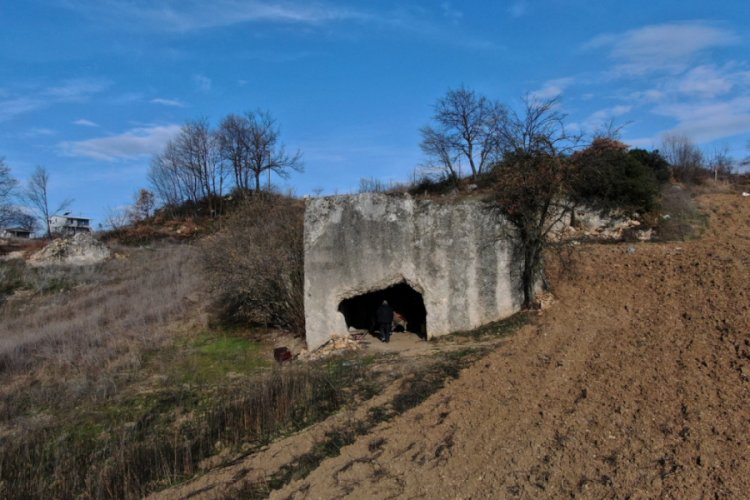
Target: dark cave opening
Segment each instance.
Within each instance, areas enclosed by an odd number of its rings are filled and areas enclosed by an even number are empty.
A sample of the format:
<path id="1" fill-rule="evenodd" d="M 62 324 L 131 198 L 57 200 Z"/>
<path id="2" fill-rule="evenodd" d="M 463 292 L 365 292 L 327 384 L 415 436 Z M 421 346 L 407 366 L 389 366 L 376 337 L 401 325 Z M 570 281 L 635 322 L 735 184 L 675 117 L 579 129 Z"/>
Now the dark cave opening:
<path id="1" fill-rule="evenodd" d="M 422 338 L 426 338 L 426 319 L 427 315 L 422 295 L 406 283 L 402 282 L 384 289 L 378 290 L 343 300 L 339 305 L 338 309 L 344 316 L 347 327 L 351 327 L 372 332 L 377 328 L 375 320 L 376 311 L 383 301 L 387 300 L 397 315 L 402 317 L 404 321 L 395 320 L 394 331 L 406 331 L 417 334 Z"/>

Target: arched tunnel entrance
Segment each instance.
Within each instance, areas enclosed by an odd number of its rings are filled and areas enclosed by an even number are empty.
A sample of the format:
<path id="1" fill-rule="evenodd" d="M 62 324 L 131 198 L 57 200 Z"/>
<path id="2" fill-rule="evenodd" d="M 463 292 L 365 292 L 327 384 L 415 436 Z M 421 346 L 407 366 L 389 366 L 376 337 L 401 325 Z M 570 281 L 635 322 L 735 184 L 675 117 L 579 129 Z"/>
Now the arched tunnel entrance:
<path id="1" fill-rule="evenodd" d="M 387 300 L 396 314 L 404 319 L 405 325 L 401 325 L 397 318 L 394 331 L 408 331 L 416 334 L 425 339 L 427 334 L 426 325 L 426 319 L 427 315 L 422 295 L 406 283 L 402 282 L 387 288 L 367 293 L 344 300 L 339 304 L 338 311 L 344 315 L 347 327 L 351 327 L 372 332 L 376 329 L 375 314 L 383 300 Z"/>

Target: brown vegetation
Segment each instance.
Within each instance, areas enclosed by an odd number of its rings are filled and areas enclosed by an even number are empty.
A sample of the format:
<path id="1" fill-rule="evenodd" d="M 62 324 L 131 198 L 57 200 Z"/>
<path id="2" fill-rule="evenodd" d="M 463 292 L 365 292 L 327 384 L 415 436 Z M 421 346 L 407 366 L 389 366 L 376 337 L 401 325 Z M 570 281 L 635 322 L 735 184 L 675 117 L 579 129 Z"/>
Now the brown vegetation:
<path id="1" fill-rule="evenodd" d="M 247 322 L 251 324 L 283 328 L 299 335 L 304 334 L 304 318 L 303 283 L 304 278 L 303 215 L 304 209 L 301 201 L 268 195 L 250 198 L 225 219 L 223 230 L 207 239 L 203 246 L 204 260 L 221 319 L 231 322 Z"/>
<path id="2" fill-rule="evenodd" d="M 129 257 L 117 259 L 100 266 L 76 268 L 53 267 L 42 269 L 24 269 L 20 287 L 48 293 L 35 297 L 9 301 L 0 311 L 0 375 L 7 376 L 37 368 L 55 377 L 73 372 L 83 375 L 97 373 L 109 363 L 122 362 L 129 357 L 136 363 L 136 353 L 144 347 L 158 345 L 160 332 L 158 327 L 188 310 L 190 304 L 185 297 L 197 289 L 200 278 L 193 270 L 195 259 L 193 249 L 188 246 L 174 246 L 129 253 Z M 50 295 L 62 289 L 71 292 Z"/>

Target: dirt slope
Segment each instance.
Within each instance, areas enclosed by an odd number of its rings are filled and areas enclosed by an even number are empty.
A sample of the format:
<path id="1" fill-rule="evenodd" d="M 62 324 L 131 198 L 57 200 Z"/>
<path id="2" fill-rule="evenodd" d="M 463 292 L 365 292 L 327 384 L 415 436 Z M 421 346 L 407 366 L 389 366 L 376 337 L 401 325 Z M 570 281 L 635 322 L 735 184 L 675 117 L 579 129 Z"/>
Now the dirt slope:
<path id="1" fill-rule="evenodd" d="M 664 244 L 637 244 L 635 253 L 628 253 L 628 244 L 581 247 L 575 279 L 557 283 L 557 303 L 533 326 L 528 327 L 418 407 L 343 449 L 340 456 L 326 461 L 308 477 L 274 493 L 276 498 L 395 497 L 415 498 L 552 497 L 654 497 L 745 496 L 750 487 L 750 200 L 728 194 L 708 196 L 701 201 L 711 217 L 710 228 L 700 241 Z"/>

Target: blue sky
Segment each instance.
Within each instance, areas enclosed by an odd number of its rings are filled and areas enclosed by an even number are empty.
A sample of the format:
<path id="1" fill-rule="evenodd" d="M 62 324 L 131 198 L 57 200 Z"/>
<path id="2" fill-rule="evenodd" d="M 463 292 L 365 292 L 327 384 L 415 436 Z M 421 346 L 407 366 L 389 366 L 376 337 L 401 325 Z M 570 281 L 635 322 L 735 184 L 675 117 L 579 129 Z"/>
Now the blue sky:
<path id="1" fill-rule="evenodd" d="M 435 100 L 461 84 L 514 107 L 525 92 L 545 97 L 560 96 L 570 126 L 589 132 L 612 117 L 624 125 L 623 139 L 634 146 L 657 147 L 664 132 L 685 133 L 708 153 L 726 146 L 737 159 L 749 155 L 750 127 L 750 1 L 528 0 L 456 2 L 426 1 L 315 2 L 258 0 L 7 0 L 0 6 L 0 154 L 23 182 L 37 164 L 50 171 L 52 199 L 75 198 L 73 210 L 101 222 L 106 211 L 131 203 L 136 189 L 147 186 L 146 175 L 150 159 L 185 121 L 205 116 L 214 124 L 227 114 L 261 108 L 270 110 L 281 126 L 282 139 L 289 149 L 301 149 L 306 171 L 278 184 L 302 195 L 320 189 L 326 193 L 355 191 L 362 176 L 405 181 L 421 161 L 419 128 L 429 122 Z"/>

